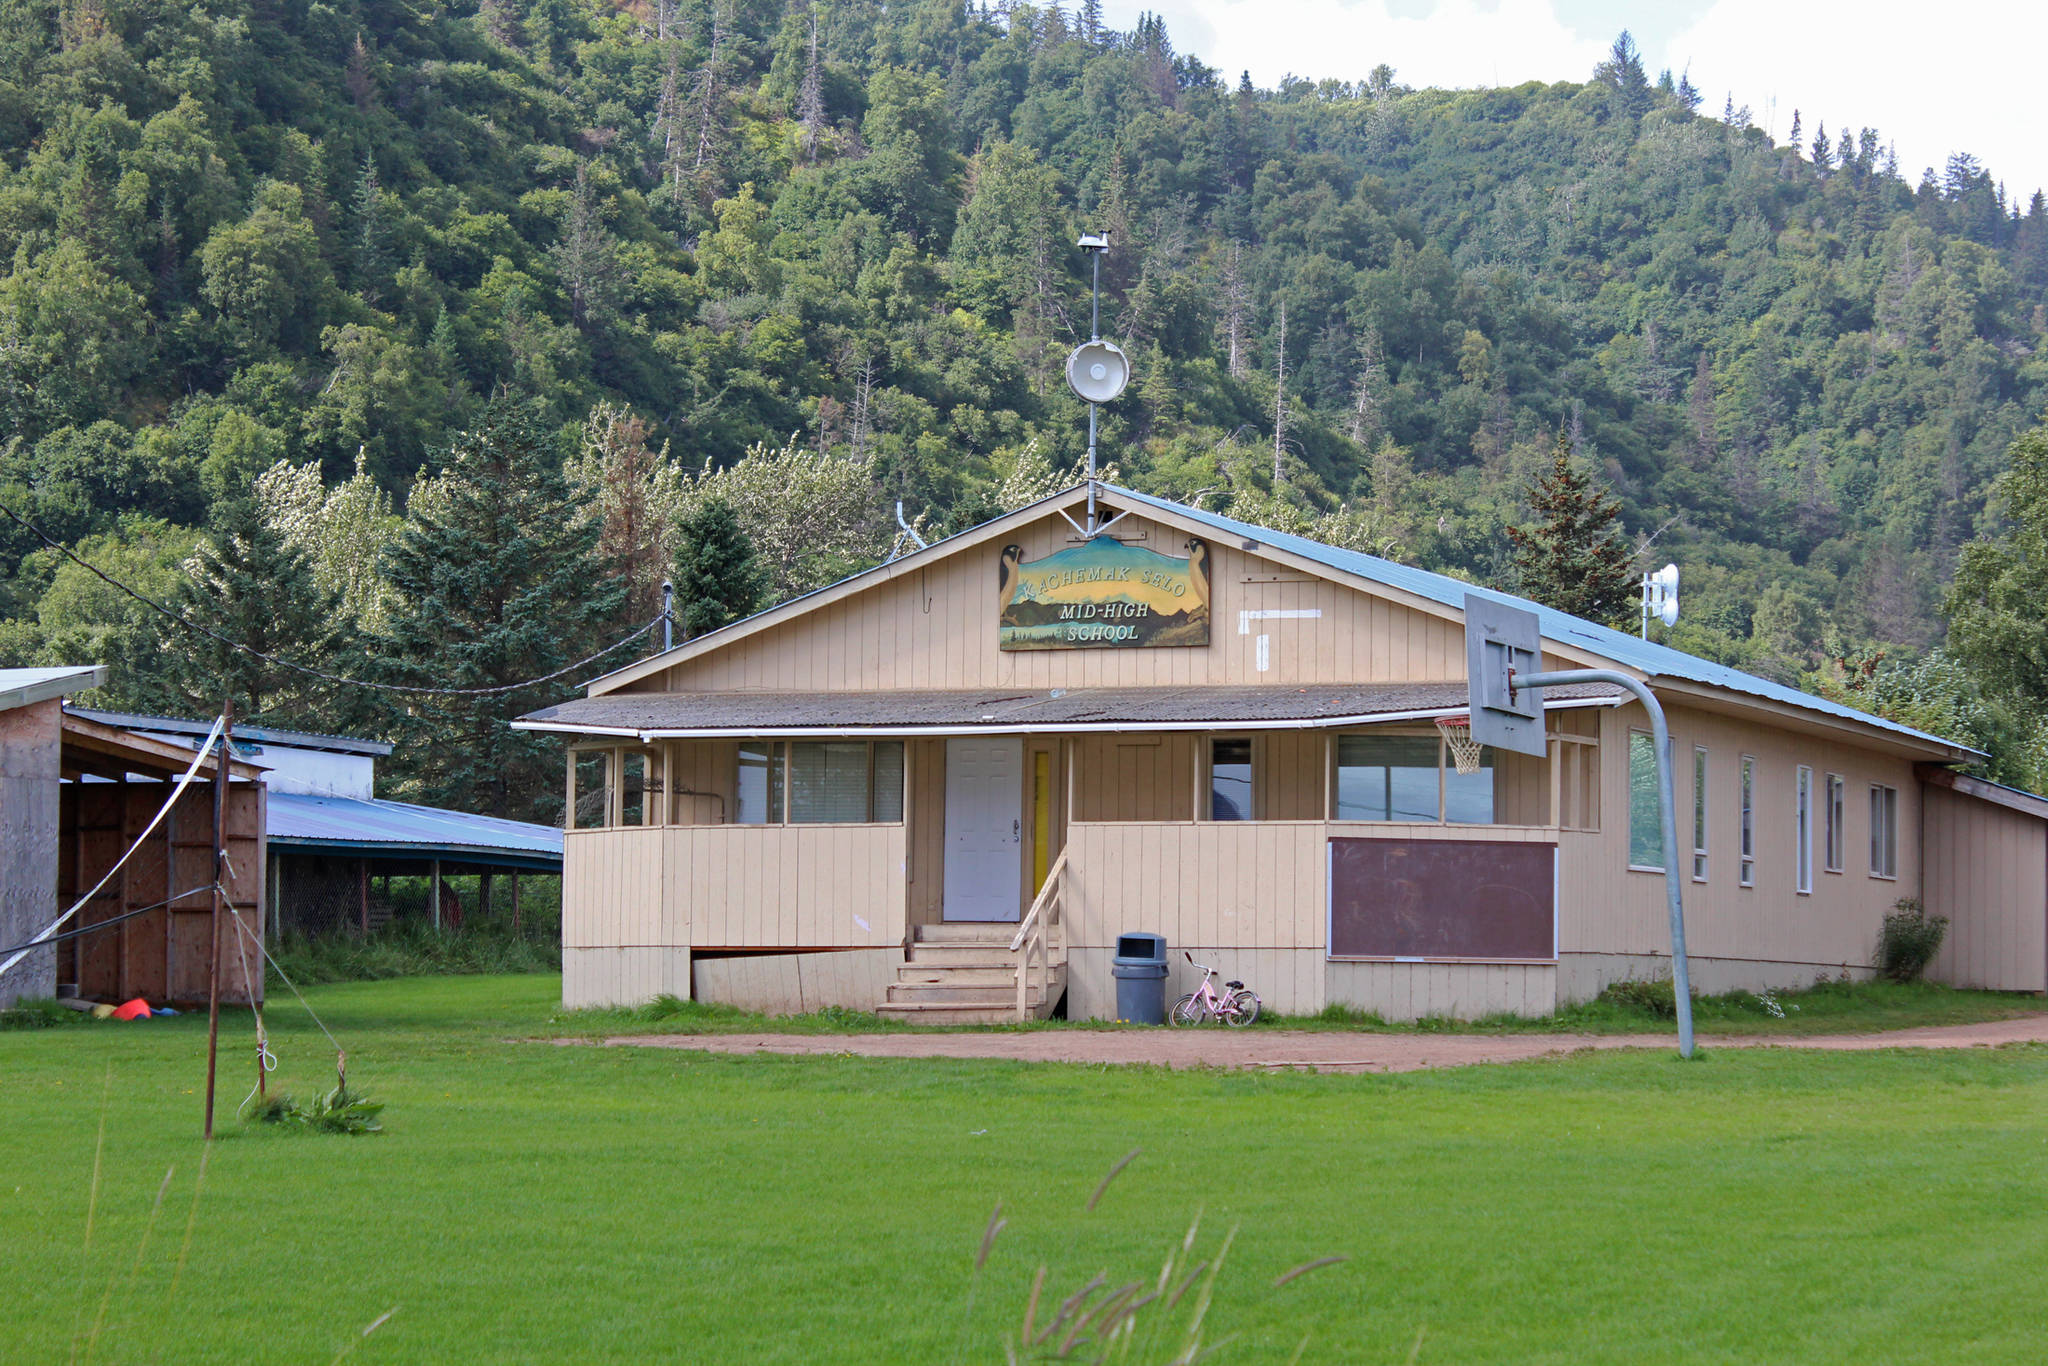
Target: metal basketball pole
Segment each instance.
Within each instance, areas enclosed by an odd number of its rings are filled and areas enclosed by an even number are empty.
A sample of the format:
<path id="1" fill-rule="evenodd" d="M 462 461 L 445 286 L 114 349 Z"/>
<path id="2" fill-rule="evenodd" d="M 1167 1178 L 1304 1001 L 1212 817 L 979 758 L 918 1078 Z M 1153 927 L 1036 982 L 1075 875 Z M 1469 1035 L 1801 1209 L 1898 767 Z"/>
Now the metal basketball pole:
<path id="1" fill-rule="evenodd" d="M 1517 689 L 1596 683 L 1610 683 L 1634 694 L 1649 714 L 1658 765 L 1658 785 L 1673 970 L 1673 983 L 1681 1056 L 1690 1059 L 1694 1053 L 1694 1033 L 1680 876 L 1677 869 L 1678 845 L 1670 734 L 1665 713 L 1651 690 L 1642 681 L 1619 671 L 1600 669 L 1581 669 L 1509 675 L 1510 696 Z"/>

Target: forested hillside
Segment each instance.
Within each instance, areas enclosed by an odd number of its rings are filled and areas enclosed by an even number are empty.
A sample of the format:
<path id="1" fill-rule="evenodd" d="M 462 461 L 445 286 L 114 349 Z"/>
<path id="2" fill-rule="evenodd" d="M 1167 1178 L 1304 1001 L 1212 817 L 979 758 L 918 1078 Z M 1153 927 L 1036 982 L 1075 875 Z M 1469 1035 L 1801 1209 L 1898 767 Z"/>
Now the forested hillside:
<path id="1" fill-rule="evenodd" d="M 0 502 L 125 582 L 196 604 L 233 573 L 189 558 L 208 526 L 268 527 L 250 572 L 302 566 L 312 611 L 348 637 L 278 635 L 353 677 L 519 679 L 643 623 L 681 510 L 717 486 L 766 553 L 774 592 L 795 591 L 885 550 L 898 497 L 931 530 L 964 526 L 1058 479 L 1081 453 L 1084 411 L 1059 382 L 1060 359 L 1088 325 L 1080 229 L 1107 230 L 1105 331 L 1132 352 L 1137 381 L 1105 414 L 1104 451 L 1123 481 L 1513 588 L 1508 535 L 1560 429 L 1615 491 L 1648 563 L 1680 562 L 1688 591 L 1676 643 L 1787 678 L 1885 645 L 1897 661 L 1942 639 L 1941 599 L 1962 545 L 1996 525 L 1990 485 L 2048 402 L 2048 208 L 1962 155 L 1923 177 L 1849 110 L 1805 110 L 1787 147 L 1643 68 L 1625 44 L 1584 83 L 1478 91 L 1410 90 L 1363 52 L 1359 81 L 1258 88 L 1175 48 L 1159 22 L 1116 34 L 1085 10 L 763 0 L 482 0 L 482 5 L 25 0 L 0 10 Z M 542 553 L 624 564 L 625 602 L 582 603 L 561 640 L 445 660 L 392 657 L 395 641 L 431 650 L 425 581 L 394 569 L 385 545 L 423 546 L 480 468 L 451 456 L 479 423 L 519 447 L 496 468 L 545 472 L 523 566 Z M 0 521 L 0 662 L 113 662 L 112 702 L 198 706 L 209 676 L 162 620 Z M 253 702 L 302 719 L 394 731 L 432 714 L 378 710 L 279 678 Z M 533 574 L 523 612 L 588 580 L 581 560 Z"/>

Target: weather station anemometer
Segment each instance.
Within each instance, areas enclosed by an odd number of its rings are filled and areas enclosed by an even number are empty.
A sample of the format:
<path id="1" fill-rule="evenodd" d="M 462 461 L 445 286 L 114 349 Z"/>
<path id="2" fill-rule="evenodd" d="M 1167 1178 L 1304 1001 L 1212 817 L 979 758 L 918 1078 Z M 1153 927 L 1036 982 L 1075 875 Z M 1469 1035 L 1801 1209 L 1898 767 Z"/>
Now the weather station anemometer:
<path id="1" fill-rule="evenodd" d="M 1110 248 L 1107 234 L 1091 232 L 1080 237 L 1075 245 L 1089 254 L 1091 262 L 1091 325 L 1089 341 L 1073 349 L 1066 362 L 1066 378 L 1073 391 L 1088 404 L 1088 429 L 1086 472 L 1088 498 L 1085 535 L 1093 537 L 1103 529 L 1098 521 L 1097 492 L 1097 438 L 1099 405 L 1117 398 L 1126 388 L 1131 374 L 1128 358 L 1118 346 L 1103 339 L 1100 333 L 1100 269 L 1102 257 Z"/>

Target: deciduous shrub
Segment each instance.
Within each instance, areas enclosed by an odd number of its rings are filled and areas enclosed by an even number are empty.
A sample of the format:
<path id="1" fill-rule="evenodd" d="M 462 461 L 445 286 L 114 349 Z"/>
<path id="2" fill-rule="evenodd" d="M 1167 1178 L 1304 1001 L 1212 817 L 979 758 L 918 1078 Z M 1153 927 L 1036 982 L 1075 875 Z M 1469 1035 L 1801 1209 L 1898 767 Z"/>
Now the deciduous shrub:
<path id="1" fill-rule="evenodd" d="M 1886 977 L 1902 982 L 1916 979 L 1937 955 L 1945 937 L 1949 922 L 1945 916 L 1929 916 L 1918 899 L 1907 897 L 1898 899 L 1892 912 L 1884 916 L 1878 947 L 1879 969 Z"/>

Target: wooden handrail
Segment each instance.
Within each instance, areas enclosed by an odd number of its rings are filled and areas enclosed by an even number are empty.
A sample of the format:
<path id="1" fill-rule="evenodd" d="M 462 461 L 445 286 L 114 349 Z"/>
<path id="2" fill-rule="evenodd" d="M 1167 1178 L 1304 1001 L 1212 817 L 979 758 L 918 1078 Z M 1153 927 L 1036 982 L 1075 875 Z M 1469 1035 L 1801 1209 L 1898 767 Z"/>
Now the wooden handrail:
<path id="1" fill-rule="evenodd" d="M 1009 947 L 1012 953 L 1018 951 L 1042 913 L 1046 912 L 1050 903 L 1057 903 L 1057 888 L 1067 862 L 1067 850 L 1063 849 L 1049 870 L 1044 883 L 1031 906 L 1023 918 Z"/>
<path id="2" fill-rule="evenodd" d="M 1029 1020 L 1030 1016 L 1028 999 L 1031 961 L 1035 948 L 1039 961 L 1042 986 L 1048 996 L 1051 990 L 1050 949 L 1047 930 L 1058 918 L 1058 892 L 1068 854 L 1064 848 L 1049 870 L 1043 885 L 1020 924 L 1010 944 L 1010 953 L 1022 955 L 1016 960 L 1016 1010 L 1019 1021 Z"/>

